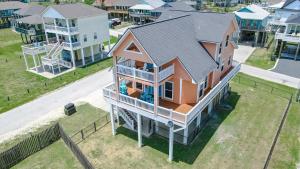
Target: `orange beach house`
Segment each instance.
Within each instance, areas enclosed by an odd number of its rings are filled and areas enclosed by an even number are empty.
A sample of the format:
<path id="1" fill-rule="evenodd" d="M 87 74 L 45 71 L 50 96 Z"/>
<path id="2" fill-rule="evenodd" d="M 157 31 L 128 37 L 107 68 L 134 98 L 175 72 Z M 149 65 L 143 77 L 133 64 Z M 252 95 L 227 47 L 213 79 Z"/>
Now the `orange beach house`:
<path id="1" fill-rule="evenodd" d="M 138 133 L 138 146 L 142 147 L 142 137 L 148 137 L 155 133 L 169 139 L 169 160 L 172 161 L 173 157 L 173 141 L 183 144 L 187 144 L 191 143 L 212 113 L 215 105 L 219 104 L 227 95 L 229 87 L 229 82 L 238 72 L 241 65 L 233 61 L 234 50 L 237 46 L 236 41 L 239 31 L 237 23 L 233 14 L 194 12 L 171 11 L 162 14 L 156 22 L 128 29 L 109 53 L 113 58 L 113 70 L 114 82 L 103 89 L 103 93 L 106 101 L 111 105 L 110 115 L 112 123 L 112 135 L 116 134 L 116 122 L 121 125 Z"/>

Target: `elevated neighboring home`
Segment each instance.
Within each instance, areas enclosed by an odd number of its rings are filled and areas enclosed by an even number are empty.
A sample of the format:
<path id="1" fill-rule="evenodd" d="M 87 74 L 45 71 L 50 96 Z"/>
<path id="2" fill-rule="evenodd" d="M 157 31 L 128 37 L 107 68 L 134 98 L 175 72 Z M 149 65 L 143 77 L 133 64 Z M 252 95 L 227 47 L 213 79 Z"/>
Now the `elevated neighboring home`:
<path id="1" fill-rule="evenodd" d="M 276 8 L 276 5 L 274 10 L 275 12 L 271 19 L 270 18 L 269 24 L 276 28 L 278 28 L 284 26 L 285 26 L 285 21 L 292 15 L 299 14 L 300 12 L 300 0 L 286 0 L 279 4 L 278 3 Z"/>
<path id="2" fill-rule="evenodd" d="M 22 46 L 27 69 L 42 74 L 48 72 L 52 73 L 52 76 L 69 69 L 88 64 L 102 59 L 107 56 L 103 52 L 103 42 L 107 41 L 110 42 L 109 33 L 107 12 L 97 8 L 83 4 L 78 3 L 74 4 L 55 5 L 47 7 L 42 14 L 43 25 L 45 32 L 46 42 L 29 44 Z M 34 67 L 30 69 L 27 59 L 28 56 L 32 56 L 34 61 Z"/>
<path id="3" fill-rule="evenodd" d="M 119 18 L 123 21 L 130 21 L 133 19 L 129 16 L 129 12 L 128 9 L 134 5 L 142 3 L 142 1 L 140 0 L 96 0 L 93 5 L 94 6 L 104 10 L 108 11 L 108 17 L 111 18 Z"/>
<path id="4" fill-rule="evenodd" d="M 15 21 L 14 22 L 13 29 L 18 32 L 20 33 L 23 43 L 29 43 L 45 41 L 45 34 L 44 30 L 42 17 L 42 13 L 46 8 L 46 7 L 39 5 L 30 5 L 25 8 L 18 10 L 14 12 L 14 17 Z"/>
<path id="5" fill-rule="evenodd" d="M 155 15 L 151 12 L 158 8 L 164 5 L 165 3 L 164 1 L 160 0 L 143 0 L 143 2 L 139 4 L 137 4 L 129 8 L 129 14 L 133 19 L 134 22 L 138 24 L 142 24 L 152 22 L 157 16 Z"/>
<path id="6" fill-rule="evenodd" d="M 110 52 L 113 58 L 113 70 L 114 82 L 103 89 L 104 98 L 111 105 L 111 109 L 110 113 L 112 129 L 112 134 L 116 135 L 116 127 L 115 120 L 125 127 L 138 133 L 138 146 L 142 147 L 142 136 L 147 137 L 155 133 L 164 137 L 169 138 L 169 160 L 173 160 L 173 141 L 184 144 L 190 144 L 205 124 L 208 118 L 213 115 L 214 106 L 218 104 L 225 98 L 228 93 L 229 87 L 229 82 L 238 72 L 240 68 L 240 64 L 234 62 L 232 57 L 237 43 L 233 41 L 239 29 L 233 14 L 186 12 L 177 12 L 174 15 L 167 17 L 165 12 L 162 16 L 171 19 L 165 19 L 161 18 L 159 21 L 128 29 Z"/>
<path id="7" fill-rule="evenodd" d="M 215 0 L 213 1 L 216 6 L 225 7 L 230 7 L 238 5 L 237 4 L 242 2 L 242 0 Z"/>
<path id="8" fill-rule="evenodd" d="M 258 6 L 254 4 L 247 6 L 239 10 L 234 12 L 236 16 L 237 21 L 239 25 L 240 31 L 240 37 L 239 42 L 249 42 L 256 46 L 256 45 L 260 45 L 263 46 L 267 39 L 268 21 L 269 12 L 268 12 L 259 6 Z"/>
<path id="9" fill-rule="evenodd" d="M 292 15 L 284 22 L 285 26 L 282 27 L 276 32 L 275 37 L 276 42 L 275 44 L 275 48 L 278 52 L 278 56 L 281 57 L 291 58 L 295 60 L 300 60 L 299 45 L 300 47 L 300 14 L 294 14 L 296 15 Z"/>
<path id="10" fill-rule="evenodd" d="M 14 12 L 17 10 L 27 7 L 28 5 L 24 3 L 17 1 L 8 1 L 4 2 L 0 2 L 0 29 L 3 28 L 7 28 L 11 27 L 12 24 L 11 21 L 12 20 L 14 16 Z"/>

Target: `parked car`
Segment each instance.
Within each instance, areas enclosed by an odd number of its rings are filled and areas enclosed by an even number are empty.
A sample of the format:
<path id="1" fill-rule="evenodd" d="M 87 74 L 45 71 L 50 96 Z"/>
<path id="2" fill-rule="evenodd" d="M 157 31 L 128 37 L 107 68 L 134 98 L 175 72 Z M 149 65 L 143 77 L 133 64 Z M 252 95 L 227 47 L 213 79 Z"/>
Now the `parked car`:
<path id="1" fill-rule="evenodd" d="M 111 21 L 111 25 L 114 26 L 120 25 L 121 24 L 121 20 L 118 18 L 114 18 L 109 21 Z"/>

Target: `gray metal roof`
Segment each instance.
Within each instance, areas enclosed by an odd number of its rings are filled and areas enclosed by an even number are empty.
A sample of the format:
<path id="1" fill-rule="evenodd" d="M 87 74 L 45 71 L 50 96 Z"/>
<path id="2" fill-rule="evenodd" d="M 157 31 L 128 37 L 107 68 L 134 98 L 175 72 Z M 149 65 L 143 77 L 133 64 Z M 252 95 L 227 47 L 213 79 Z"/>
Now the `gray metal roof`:
<path id="1" fill-rule="evenodd" d="M 41 15 L 41 13 L 47 8 L 41 5 L 30 5 L 26 7 L 18 10 L 13 13 L 23 16 L 39 15 Z"/>
<path id="2" fill-rule="evenodd" d="M 199 41 L 203 41 L 219 43 L 222 42 L 224 33 L 226 32 L 229 26 L 235 18 L 234 14 L 230 13 L 218 13 L 208 12 L 186 11 L 167 11 L 162 13 L 162 14 L 158 19 L 158 21 L 172 18 L 180 16 L 190 15 L 192 20 L 194 24 L 194 29 L 196 36 L 196 37 Z"/>
<path id="3" fill-rule="evenodd" d="M 298 1 L 296 0 L 286 0 L 282 7 L 280 8 L 284 8 L 295 1 Z"/>
<path id="4" fill-rule="evenodd" d="M 33 25 L 40 24 L 44 23 L 43 22 L 42 17 L 41 15 L 32 15 L 30 16 L 25 17 L 15 20 L 18 22 L 20 22 Z"/>
<path id="5" fill-rule="evenodd" d="M 63 4 L 50 6 L 47 8 L 52 8 L 56 10 L 58 12 L 64 17 L 69 19 L 86 17 L 99 15 L 108 13 L 105 10 L 99 9 L 95 7 L 80 3 L 77 3 L 73 4 Z M 44 10 L 47 11 L 47 10 L 48 9 Z"/>
<path id="6" fill-rule="evenodd" d="M 0 2 L 0 10 L 6 10 L 13 9 L 17 9 L 26 8 L 24 7 L 28 6 L 28 4 L 20 2 L 21 1 L 8 1 L 4 2 Z"/>
<path id="7" fill-rule="evenodd" d="M 197 39 L 197 35 L 195 31 L 195 26 L 193 20 L 193 16 L 189 15 L 162 21 L 152 23 L 137 27 L 131 28 L 129 29 L 134 35 L 158 67 L 176 58 L 178 58 L 188 72 L 195 81 L 198 82 L 202 81 L 209 73 L 217 67 L 216 63 L 208 53 Z"/>
<path id="8" fill-rule="evenodd" d="M 300 14 L 297 14 L 289 16 L 287 20 L 286 19 L 285 23 L 297 24 L 300 24 Z"/>
<path id="9" fill-rule="evenodd" d="M 173 10 L 188 11 L 195 11 L 195 9 L 189 5 L 183 2 L 168 2 L 170 3 L 166 3 L 162 6 L 154 10 L 155 11 L 159 12 L 163 12 L 169 10 Z"/>

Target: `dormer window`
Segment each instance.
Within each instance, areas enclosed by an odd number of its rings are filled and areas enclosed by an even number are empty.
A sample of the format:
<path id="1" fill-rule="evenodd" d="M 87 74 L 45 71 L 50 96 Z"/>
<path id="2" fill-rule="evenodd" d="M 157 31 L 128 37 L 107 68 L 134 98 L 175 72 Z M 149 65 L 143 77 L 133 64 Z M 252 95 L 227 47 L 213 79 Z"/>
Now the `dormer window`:
<path id="1" fill-rule="evenodd" d="M 130 42 L 130 46 L 129 44 L 126 49 L 124 50 L 132 52 L 141 53 L 137 46 L 132 42 L 131 44 Z"/>

